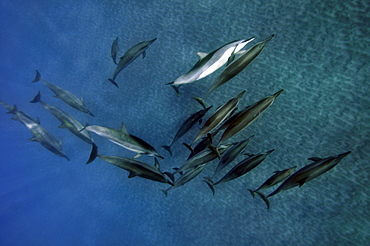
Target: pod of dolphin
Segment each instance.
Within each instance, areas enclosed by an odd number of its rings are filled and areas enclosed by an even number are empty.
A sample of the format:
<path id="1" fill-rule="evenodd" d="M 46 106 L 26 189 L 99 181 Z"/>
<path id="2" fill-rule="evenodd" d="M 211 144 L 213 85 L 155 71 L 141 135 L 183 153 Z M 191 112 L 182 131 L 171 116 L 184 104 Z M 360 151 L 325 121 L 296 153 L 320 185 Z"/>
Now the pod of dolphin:
<path id="1" fill-rule="evenodd" d="M 251 136 L 241 141 L 227 144 L 223 143 L 239 133 L 253 122 L 268 108 L 283 91 L 283 89 L 254 103 L 236 112 L 240 99 L 246 92 L 245 90 L 218 107 L 202 126 L 199 132 L 190 144 L 184 143 L 190 152 L 189 156 L 182 166 L 175 168 L 173 172 L 162 172 L 157 158 L 164 158 L 150 144 L 136 136 L 129 134 L 124 124 L 118 129 L 103 126 L 83 124 L 62 110 L 43 101 L 39 92 L 31 102 L 40 104 L 61 122 L 60 128 L 66 128 L 73 134 L 92 146 L 92 150 L 86 164 L 93 162 L 97 157 L 129 172 L 128 179 L 137 176 L 154 181 L 169 184 L 169 188 L 160 190 L 167 196 L 170 190 L 182 186 L 199 175 L 210 162 L 218 158 L 219 162 L 212 176 L 204 177 L 204 181 L 215 195 L 215 186 L 222 184 L 243 176 L 263 162 L 275 149 L 257 154 L 244 154 L 248 156 L 235 165 L 223 176 L 216 181 L 213 180 L 243 152 L 255 136 Z M 256 44 L 246 51 L 242 49 L 255 38 L 231 41 L 209 53 L 198 52 L 199 60 L 188 72 L 169 83 L 180 96 L 179 87 L 199 80 L 213 73 L 225 65 L 226 67 L 202 98 L 197 97 L 193 98 L 202 105 L 203 109 L 190 115 L 182 124 L 169 145 L 161 146 L 172 156 L 171 146 L 198 123 L 202 125 L 202 119 L 211 110 L 212 106 L 207 107 L 204 98 L 237 75 L 253 61 L 262 51 L 274 35 L 272 35 L 266 39 Z M 344 153 L 323 158 L 316 157 L 308 158 L 313 162 L 294 172 L 296 166 L 276 172 L 255 190 L 248 189 L 254 198 L 256 192 L 265 201 L 268 208 L 270 207 L 269 198 L 283 191 L 302 185 L 332 169 L 346 156 L 352 151 L 348 151 Z M 28 128 L 33 135 L 30 140 L 38 142 L 48 150 L 59 156 L 69 159 L 62 149 L 62 142 L 57 140 L 50 132 L 40 125 L 39 119 L 33 119 L 25 113 L 19 110 L 16 105 L 12 106 L 0 100 L 1 104 L 13 115 L 12 119 L 20 122 Z M 156 39 L 140 42 L 128 49 L 117 61 L 118 49 L 118 36 L 114 41 L 111 48 L 111 55 L 113 62 L 117 65 L 112 77 L 109 81 L 118 88 L 117 77 L 121 71 L 140 56 L 145 58 L 147 49 Z M 57 97 L 70 106 L 82 112 L 94 116 L 85 105 L 83 99 L 77 97 L 70 92 L 43 79 L 40 72 L 36 70 L 36 76 L 32 82 L 42 81 Z M 98 153 L 98 146 L 93 142 L 90 131 L 120 146 L 136 153 L 133 158 L 102 155 Z M 154 166 L 136 159 L 143 155 L 154 156 Z M 260 191 L 281 183 L 276 190 L 266 196 Z M 215 141 L 217 134 L 222 131 L 222 135 Z"/>

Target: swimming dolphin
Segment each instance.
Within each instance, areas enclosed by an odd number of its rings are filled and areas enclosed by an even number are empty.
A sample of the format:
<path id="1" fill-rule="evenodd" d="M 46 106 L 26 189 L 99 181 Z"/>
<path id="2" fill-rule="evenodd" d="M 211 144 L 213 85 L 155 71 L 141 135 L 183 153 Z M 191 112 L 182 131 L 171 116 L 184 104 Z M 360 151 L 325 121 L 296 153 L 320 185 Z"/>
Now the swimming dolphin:
<path id="1" fill-rule="evenodd" d="M 223 122 L 231 113 L 236 106 L 238 105 L 239 101 L 240 98 L 244 95 L 245 91 L 245 90 L 240 93 L 240 94 L 233 98 L 217 109 L 217 110 L 206 122 L 194 140 L 191 145 L 193 145 L 197 140 L 201 138 L 205 135 L 210 132 Z"/>
<path id="2" fill-rule="evenodd" d="M 116 59 L 117 54 L 119 50 L 118 41 L 118 36 L 113 42 L 111 48 L 111 56 L 113 60 L 114 63 L 117 64 Z"/>
<path id="3" fill-rule="evenodd" d="M 137 153 L 133 158 L 137 158 L 143 155 L 156 156 L 163 159 L 163 157 L 159 155 L 155 149 L 150 145 L 143 140 L 135 136 L 128 133 L 124 124 L 122 122 L 121 129 L 115 129 L 107 127 L 99 126 L 96 125 L 86 126 L 86 130 L 96 133 L 98 135 L 106 138 L 112 142 L 120 146 Z"/>
<path id="4" fill-rule="evenodd" d="M 175 142 L 187 132 L 198 122 L 200 122 L 203 117 L 212 106 L 211 106 L 207 108 L 199 111 L 193 114 L 183 122 L 172 141 L 170 145 L 166 146 L 167 145 L 160 146 L 166 149 L 170 154 L 172 156 L 171 146 L 172 146 L 174 142 Z"/>
<path id="5" fill-rule="evenodd" d="M 247 107 L 243 110 L 236 115 L 238 116 L 233 119 L 233 120 L 228 126 L 224 132 L 219 142 L 220 143 L 230 138 L 245 128 L 261 115 L 266 109 L 272 105 L 276 97 L 280 95 L 283 91 L 282 89 L 271 96 L 266 97 L 252 105 Z"/>
<path id="6" fill-rule="evenodd" d="M 136 44 L 127 50 L 125 54 L 121 57 L 119 62 L 116 68 L 112 78 L 107 79 L 112 83 L 117 87 L 118 87 L 118 85 L 115 81 L 116 78 L 119 73 L 132 62 L 138 57 L 142 55 L 144 59 L 146 55 L 146 49 L 158 38 L 154 38 L 154 39 L 147 41 L 143 41 Z"/>
<path id="7" fill-rule="evenodd" d="M 208 177 L 205 177 L 204 180 L 211 189 L 213 193 L 214 196 L 215 193 L 214 186 L 220 184 L 233 180 L 242 176 L 256 167 L 265 160 L 265 159 L 268 155 L 274 151 L 274 149 L 271 150 L 264 153 L 261 153 L 256 155 L 252 155 L 245 159 L 240 162 L 234 167 L 218 181 L 215 183 L 213 183 L 212 179 Z"/>
<path id="8" fill-rule="evenodd" d="M 228 62 L 229 58 L 234 54 L 240 51 L 247 43 L 251 42 L 254 38 L 249 39 L 243 39 L 232 41 L 207 54 L 208 53 L 199 52 L 197 53 L 200 59 L 187 73 L 181 76 L 168 84 L 178 86 L 179 85 L 191 83 L 203 78 L 209 75 L 214 72 Z"/>
<path id="9" fill-rule="evenodd" d="M 39 122 L 34 120 L 26 114 L 21 111 L 18 110 L 16 105 L 7 113 L 13 114 L 13 115 L 12 119 L 20 122 L 24 125 L 30 130 L 33 135 L 33 137 L 29 139 L 32 141 L 38 142 L 45 148 L 51 152 L 57 155 L 65 158 L 69 161 L 70 160 L 66 155 L 62 148 L 62 144 L 61 140 L 57 141 L 53 135 L 43 127 L 39 124 Z"/>
<path id="10" fill-rule="evenodd" d="M 50 83 L 43 79 L 42 79 L 40 74 L 38 70 L 36 70 L 36 75 L 33 81 L 32 82 L 42 81 L 47 87 L 55 93 L 55 97 L 56 97 L 62 100 L 67 104 L 76 109 L 82 112 L 87 113 L 92 116 L 94 116 L 87 108 L 84 104 L 84 102 L 82 98 L 80 99 L 74 95 L 70 92 L 55 85 Z"/>
<path id="11" fill-rule="evenodd" d="M 138 176 L 147 179 L 159 182 L 171 184 L 172 186 L 172 182 L 167 179 L 165 175 L 161 172 L 159 168 L 137 160 L 123 157 L 115 156 L 98 155 L 99 158 L 107 162 L 123 169 L 129 172 L 129 174 L 128 178 L 132 178 Z"/>
<path id="12" fill-rule="evenodd" d="M 41 100 L 41 94 L 39 91 L 38 93 L 35 97 L 31 102 L 31 103 L 35 103 L 39 102 L 42 106 L 52 114 L 62 123 L 59 127 L 60 128 L 64 128 L 69 130 L 70 132 L 84 141 L 92 145 L 93 141 L 93 140 L 90 134 L 84 127 L 81 123 L 67 113 L 56 107 L 48 104 Z"/>
<path id="13" fill-rule="evenodd" d="M 271 35 L 270 37 L 263 41 L 258 43 L 248 50 L 236 60 L 228 66 L 225 69 L 219 76 L 213 84 L 206 94 L 207 95 L 211 93 L 211 92 L 225 83 L 235 76 L 239 73 L 255 59 L 261 52 L 267 43 L 271 40 L 274 35 Z"/>
<path id="14" fill-rule="evenodd" d="M 267 196 L 267 198 L 275 195 L 281 192 L 295 187 L 300 186 L 321 175 L 328 171 L 334 167 L 346 156 L 352 152 L 350 151 L 334 156 L 330 156 L 322 159 L 323 158 L 313 157 L 308 159 L 314 162 L 307 165 L 300 169 L 294 173 L 287 179 L 273 192 Z"/>

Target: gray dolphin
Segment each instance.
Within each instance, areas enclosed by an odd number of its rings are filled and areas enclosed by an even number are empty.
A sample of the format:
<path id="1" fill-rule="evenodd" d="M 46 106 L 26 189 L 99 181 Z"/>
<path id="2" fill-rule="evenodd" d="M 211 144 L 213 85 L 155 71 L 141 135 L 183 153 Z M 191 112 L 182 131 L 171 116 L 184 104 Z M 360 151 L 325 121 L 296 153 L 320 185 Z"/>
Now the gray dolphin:
<path id="1" fill-rule="evenodd" d="M 84 127 L 81 123 L 67 113 L 56 107 L 48 104 L 41 100 L 41 94 L 39 91 L 38 93 L 35 97 L 31 102 L 31 103 L 35 103 L 39 102 L 42 106 L 52 114 L 62 123 L 59 127 L 60 128 L 65 128 L 69 130 L 70 132 L 84 141 L 92 145 L 93 141 L 93 140 L 90 134 Z"/>
<path id="2" fill-rule="evenodd" d="M 99 158 L 107 162 L 123 169 L 129 172 L 129 174 L 128 178 L 132 178 L 136 176 L 138 176 L 147 179 L 159 182 L 171 184 L 172 186 L 172 182 L 167 179 L 165 175 L 161 172 L 159 168 L 137 160 L 123 157 L 115 156 L 98 155 Z"/>
<path id="3" fill-rule="evenodd" d="M 258 43 L 248 50 L 236 60 L 228 66 L 225 69 L 219 76 L 213 84 L 206 94 L 207 95 L 211 93 L 214 90 L 222 85 L 235 76 L 239 73 L 255 59 L 261 52 L 267 43 L 271 40 L 274 35 L 271 35 L 270 37 L 263 41 Z"/>
<path id="4" fill-rule="evenodd" d="M 157 152 L 153 147 L 143 140 L 135 136 L 128 133 L 124 124 L 122 123 L 121 129 L 115 129 L 107 127 L 99 126 L 96 125 L 86 126 L 86 130 L 93 132 L 100 136 L 104 137 L 116 144 L 129 150 L 136 152 L 138 154 L 133 158 L 137 158 L 143 155 L 156 156 L 163 159 Z"/>
<path id="5" fill-rule="evenodd" d="M 247 107 L 243 110 L 236 115 L 238 116 L 233 119 L 233 120 L 228 126 L 224 132 L 219 142 L 219 144 L 226 140 L 230 138 L 242 130 L 250 124 L 262 114 L 266 109 L 272 105 L 276 97 L 281 94 L 284 90 L 281 90 L 271 96 L 266 97 L 252 105 Z"/>
<path id="6" fill-rule="evenodd" d="M 76 109 L 82 112 L 87 113 L 92 116 L 94 116 L 86 107 L 82 98 L 80 99 L 74 95 L 70 92 L 55 85 L 50 83 L 43 79 L 42 79 L 40 74 L 38 70 L 36 70 L 36 74 L 35 78 L 32 82 L 42 81 L 47 87 L 55 93 L 55 97 L 56 97 L 62 100 L 67 104 Z"/>
<path id="7" fill-rule="evenodd" d="M 206 164 L 202 164 L 198 166 L 190 170 L 189 170 L 178 178 L 174 183 L 173 186 L 172 186 L 167 189 L 160 189 L 167 197 L 169 191 L 173 189 L 182 186 L 190 181 L 200 174 L 200 173 L 204 168 Z"/>
<path id="8" fill-rule="evenodd" d="M 334 167 L 346 156 L 352 152 L 350 151 L 337 155 L 323 158 L 313 157 L 308 159 L 314 162 L 307 165 L 300 169 L 294 173 L 287 179 L 273 192 L 267 196 L 267 198 L 275 195 L 280 192 L 299 186 L 301 186 L 311 180 L 323 174 L 328 171 Z"/>
<path id="9" fill-rule="evenodd" d="M 212 106 L 211 106 L 207 108 L 199 111 L 193 114 L 184 121 L 177 132 L 170 145 L 166 145 L 160 146 L 166 149 L 170 154 L 172 156 L 171 146 L 172 146 L 174 142 L 175 142 L 187 132 L 198 122 L 200 122 L 203 117 Z"/>
<path id="10" fill-rule="evenodd" d="M 14 107 L 7 113 L 13 114 L 13 115 L 12 119 L 20 122 L 24 125 L 30 130 L 33 135 L 33 137 L 29 139 L 32 141 L 38 142 L 45 148 L 51 152 L 57 155 L 65 158 L 69 161 L 70 159 L 67 157 L 62 148 L 62 144 L 61 140 L 57 141 L 53 135 L 43 127 L 39 124 L 39 122 L 34 120 L 26 114 L 21 111 L 18 110 L 16 105 L 14 105 Z M 4 107 L 6 106 L 3 103 Z M 8 107 L 7 105 L 6 108 Z"/>
<path id="11" fill-rule="evenodd" d="M 111 48 L 111 56 L 113 60 L 114 63 L 117 64 L 116 59 L 117 54 L 119 50 L 118 41 L 118 36 L 113 42 Z"/>
<path id="12" fill-rule="evenodd" d="M 256 155 L 252 155 L 245 159 L 240 162 L 235 166 L 226 174 L 218 181 L 215 183 L 213 183 L 212 179 L 208 177 L 205 177 L 204 180 L 211 189 L 214 195 L 215 191 L 213 186 L 220 184 L 233 180 L 242 176 L 256 167 L 265 160 L 265 159 L 268 155 L 274 151 L 274 149 L 271 150 L 264 153 L 261 153 Z"/>
<path id="13" fill-rule="evenodd" d="M 223 105 L 219 107 L 215 113 L 208 119 L 194 140 L 191 145 L 208 133 L 210 132 L 223 122 L 233 111 L 234 108 L 238 105 L 239 101 L 240 98 L 244 95 L 245 91 L 245 90 L 235 97 L 231 99 Z"/>
<path id="14" fill-rule="evenodd" d="M 232 41 L 224 45 L 209 53 L 198 52 L 199 57 L 199 61 L 186 73 L 168 84 L 170 85 L 177 86 L 184 84 L 188 84 L 194 82 L 203 78 L 209 75 L 227 63 L 235 53 L 239 52 L 245 45 L 255 38 L 250 39 L 243 39 Z"/>
<path id="15" fill-rule="evenodd" d="M 146 49 L 158 38 L 154 38 L 154 39 L 147 41 L 143 41 L 136 44 L 127 50 L 125 54 L 121 57 L 119 62 L 116 68 L 112 78 L 107 79 L 112 83 L 117 87 L 118 87 L 118 85 L 115 81 L 116 78 L 119 73 L 132 62 L 138 57 L 142 55 L 144 59 L 146 55 Z"/>

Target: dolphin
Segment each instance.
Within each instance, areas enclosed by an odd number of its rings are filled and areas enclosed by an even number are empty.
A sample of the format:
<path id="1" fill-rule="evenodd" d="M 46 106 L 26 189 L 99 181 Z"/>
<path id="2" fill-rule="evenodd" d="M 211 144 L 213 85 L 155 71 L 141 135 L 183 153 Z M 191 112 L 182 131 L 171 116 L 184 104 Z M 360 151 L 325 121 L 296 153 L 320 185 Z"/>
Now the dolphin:
<path id="1" fill-rule="evenodd" d="M 38 70 L 36 70 L 36 75 L 33 81 L 31 82 L 36 82 L 41 81 L 52 91 L 55 93 L 55 97 L 56 97 L 62 100 L 67 104 L 76 109 L 80 111 L 88 114 L 92 116 L 94 116 L 86 107 L 82 98 L 80 99 L 74 95 L 70 92 L 55 85 L 50 83 L 43 79 L 42 79 L 40 74 Z"/>
<path id="2" fill-rule="evenodd" d="M 232 41 L 218 48 L 210 53 L 206 53 L 200 52 L 197 53 L 200 59 L 188 72 L 173 81 L 167 84 L 177 86 L 184 84 L 188 84 L 194 82 L 203 78 L 211 74 L 224 65 L 229 61 L 234 54 L 239 52 L 247 43 L 251 42 L 254 38 L 249 39 L 243 39 Z"/>
<path id="3" fill-rule="evenodd" d="M 136 152 L 138 154 L 133 158 L 137 158 L 143 155 L 155 156 L 163 159 L 163 157 L 159 155 L 155 149 L 150 145 L 143 140 L 135 136 L 128 133 L 124 124 L 122 122 L 121 129 L 115 129 L 107 127 L 99 126 L 96 125 L 86 126 L 86 130 L 93 132 L 100 136 L 104 137 L 116 144 L 129 150 Z"/>
<path id="4" fill-rule="evenodd" d="M 200 174 L 200 173 L 204 168 L 206 164 L 202 164 L 198 166 L 190 170 L 189 170 L 185 173 L 179 178 L 174 182 L 173 186 L 167 189 L 160 189 L 166 196 L 168 195 L 168 191 L 181 186 L 187 183 L 193 179 Z"/>
<path id="5" fill-rule="evenodd" d="M 187 132 L 198 122 L 200 122 L 203 117 L 212 106 L 211 106 L 207 108 L 199 111 L 193 114 L 183 122 L 172 141 L 170 145 L 166 146 L 167 145 L 160 146 L 166 149 L 170 154 L 172 156 L 171 146 L 172 146 L 174 142 L 175 142 Z"/>
<path id="6" fill-rule="evenodd" d="M 207 95 L 211 93 L 211 92 L 225 83 L 235 76 L 239 73 L 255 59 L 261 52 L 267 43 L 271 40 L 274 35 L 271 35 L 270 37 L 263 41 L 258 43 L 248 50 L 236 60 L 228 66 L 225 69 L 219 76 L 213 84 L 206 94 Z"/>
<path id="7" fill-rule="evenodd" d="M 253 134 L 252 136 L 244 140 L 237 143 L 233 146 L 227 150 L 221 158 L 214 173 L 212 179 L 218 173 L 225 167 L 229 164 L 242 152 L 243 152 L 248 145 L 251 140 L 254 136 Z"/>
<path id="8" fill-rule="evenodd" d="M 107 79 L 112 83 L 118 88 L 118 84 L 114 81 L 119 73 L 132 62 L 141 55 L 142 55 L 144 59 L 146 55 L 146 49 L 158 38 L 154 38 L 154 39 L 147 41 L 143 41 L 136 44 L 127 50 L 125 54 L 121 57 L 119 62 L 116 68 L 112 78 Z"/>
<path id="9" fill-rule="evenodd" d="M 211 189 L 213 193 L 214 196 L 215 193 L 214 186 L 220 184 L 233 180 L 242 176 L 256 167 L 262 162 L 263 162 L 268 155 L 274 151 L 274 149 L 271 150 L 264 153 L 261 153 L 256 155 L 252 155 L 245 159 L 240 162 L 234 167 L 218 181 L 215 183 L 213 183 L 212 179 L 208 177 L 205 177 L 204 180 Z"/>
<path id="10" fill-rule="evenodd" d="M 113 60 L 114 63 L 117 64 L 116 59 L 117 54 L 119 50 L 118 41 L 118 36 L 113 42 L 111 48 L 111 56 Z"/>
<path id="11" fill-rule="evenodd" d="M 245 128 L 261 115 L 266 109 L 272 105 L 276 97 L 280 95 L 283 91 L 282 89 L 271 96 L 266 97 L 252 105 L 247 107 L 243 110 L 236 115 L 238 116 L 233 119 L 233 120 L 228 126 L 221 137 L 219 144 L 224 141 L 230 138 Z"/>
<path id="12" fill-rule="evenodd" d="M 137 160 L 123 157 L 115 156 L 98 155 L 99 158 L 107 162 L 123 169 L 129 172 L 129 174 L 128 178 L 132 178 L 138 176 L 147 179 L 163 183 L 167 183 L 172 185 L 172 182 L 167 179 L 165 175 L 161 172 L 159 168 Z"/>
<path id="13" fill-rule="evenodd" d="M 288 178 L 273 192 L 267 196 L 267 198 L 275 195 L 283 191 L 293 188 L 297 186 L 301 186 L 311 180 L 323 174 L 328 171 L 334 167 L 346 156 L 352 152 L 350 151 L 337 155 L 324 158 L 320 158 L 316 157 L 309 158 L 313 163 L 307 165 L 300 169 L 294 173 Z"/>
<path id="14" fill-rule="evenodd" d="M 61 128 L 65 128 L 69 130 L 70 132 L 84 141 L 92 145 L 93 141 L 93 140 L 90 134 L 84 127 L 81 123 L 67 113 L 56 107 L 48 104 L 41 100 L 41 94 L 39 91 L 38 93 L 35 97 L 31 102 L 31 103 L 35 103 L 39 102 L 42 106 L 57 118 L 61 123 L 62 124 L 58 127 Z"/>
<path id="15" fill-rule="evenodd" d="M 223 122 L 233 111 L 234 108 L 238 105 L 239 101 L 239 99 L 243 96 L 246 91 L 244 90 L 238 95 L 230 100 L 220 107 L 218 109 L 206 122 L 194 140 L 191 145 L 193 145 L 197 140 L 201 138 L 205 135 L 210 132 Z"/>
<path id="16" fill-rule="evenodd" d="M 51 152 L 61 157 L 65 157 L 69 162 L 70 160 L 66 155 L 62 148 L 62 144 L 61 140 L 57 141 L 53 135 L 43 127 L 39 124 L 39 122 L 34 120 L 26 114 L 21 111 L 18 110 L 16 105 L 7 113 L 13 114 L 13 118 L 11 119 L 19 121 L 29 129 L 33 135 L 33 137 L 29 139 L 32 141 L 38 142 L 45 148 Z"/>

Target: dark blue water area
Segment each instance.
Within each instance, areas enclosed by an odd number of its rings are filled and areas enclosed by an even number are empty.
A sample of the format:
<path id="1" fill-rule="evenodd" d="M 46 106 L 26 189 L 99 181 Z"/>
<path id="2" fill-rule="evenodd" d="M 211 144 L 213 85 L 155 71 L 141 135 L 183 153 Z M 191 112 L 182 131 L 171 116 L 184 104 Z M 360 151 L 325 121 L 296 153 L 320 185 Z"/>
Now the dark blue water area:
<path id="1" fill-rule="evenodd" d="M 33 134 L 23 125 L 13 119 L 4 107 L 0 108 L 0 245 L 367 245 L 370 239 L 369 193 L 370 189 L 370 111 L 369 58 L 370 10 L 368 1 L 339 1 L 262 1 L 220 0 L 198 1 L 157 0 L 105 1 L 90 0 L 78 1 L 36 1 L 2 0 L 0 4 L 0 100 L 21 110 L 36 120 L 57 139 L 62 139 L 62 146 L 70 161 L 56 155 L 30 139 Z M 258 57 L 235 77 L 205 98 L 206 104 L 214 106 L 204 119 L 212 115 L 218 107 L 245 90 L 238 107 L 242 108 L 284 89 L 273 105 L 248 127 L 226 142 L 231 143 L 255 136 L 244 152 L 255 154 L 275 149 L 259 166 L 241 178 L 215 186 L 215 196 L 201 178 L 213 174 L 217 161 L 210 162 L 198 177 L 183 186 L 170 191 L 167 198 L 159 189 L 170 186 L 138 177 L 128 178 L 129 173 L 99 159 L 86 166 L 91 146 L 64 129 L 57 128 L 61 123 L 40 105 L 28 103 L 40 90 L 43 101 L 65 111 L 83 124 L 98 125 L 119 129 L 123 121 L 130 134 L 141 137 L 166 158 L 160 161 L 162 172 L 183 165 L 189 152 L 181 143 L 193 141 L 200 127 L 196 126 L 172 146 L 173 157 L 159 146 L 169 144 L 183 121 L 202 107 L 190 97 L 203 96 L 224 68 L 199 81 L 181 87 L 180 97 L 167 84 L 188 71 L 198 59 L 196 52 L 209 52 L 232 40 L 255 37 L 246 49 L 272 35 L 276 34 Z M 270 198 L 271 208 L 267 210 L 266 205 L 259 197 L 253 198 L 247 189 L 255 189 L 276 171 L 295 166 L 302 167 L 310 163 L 306 158 L 333 156 L 350 150 L 353 152 L 330 171 L 298 188 L 290 189 Z M 135 43 L 158 38 L 147 50 L 145 58 L 139 57 L 117 76 L 118 89 L 108 81 L 115 69 L 110 53 L 111 43 L 119 36 L 119 57 Z M 86 105 L 95 117 L 76 110 L 54 97 L 52 92 L 41 82 L 32 83 L 36 69 L 40 71 L 42 78 L 83 98 Z M 136 154 L 92 133 L 100 154 L 132 157 Z M 153 157 L 143 156 L 138 159 L 149 164 L 154 163 Z M 244 157 L 239 156 L 217 179 Z M 268 195 L 275 187 L 262 192 Z"/>

